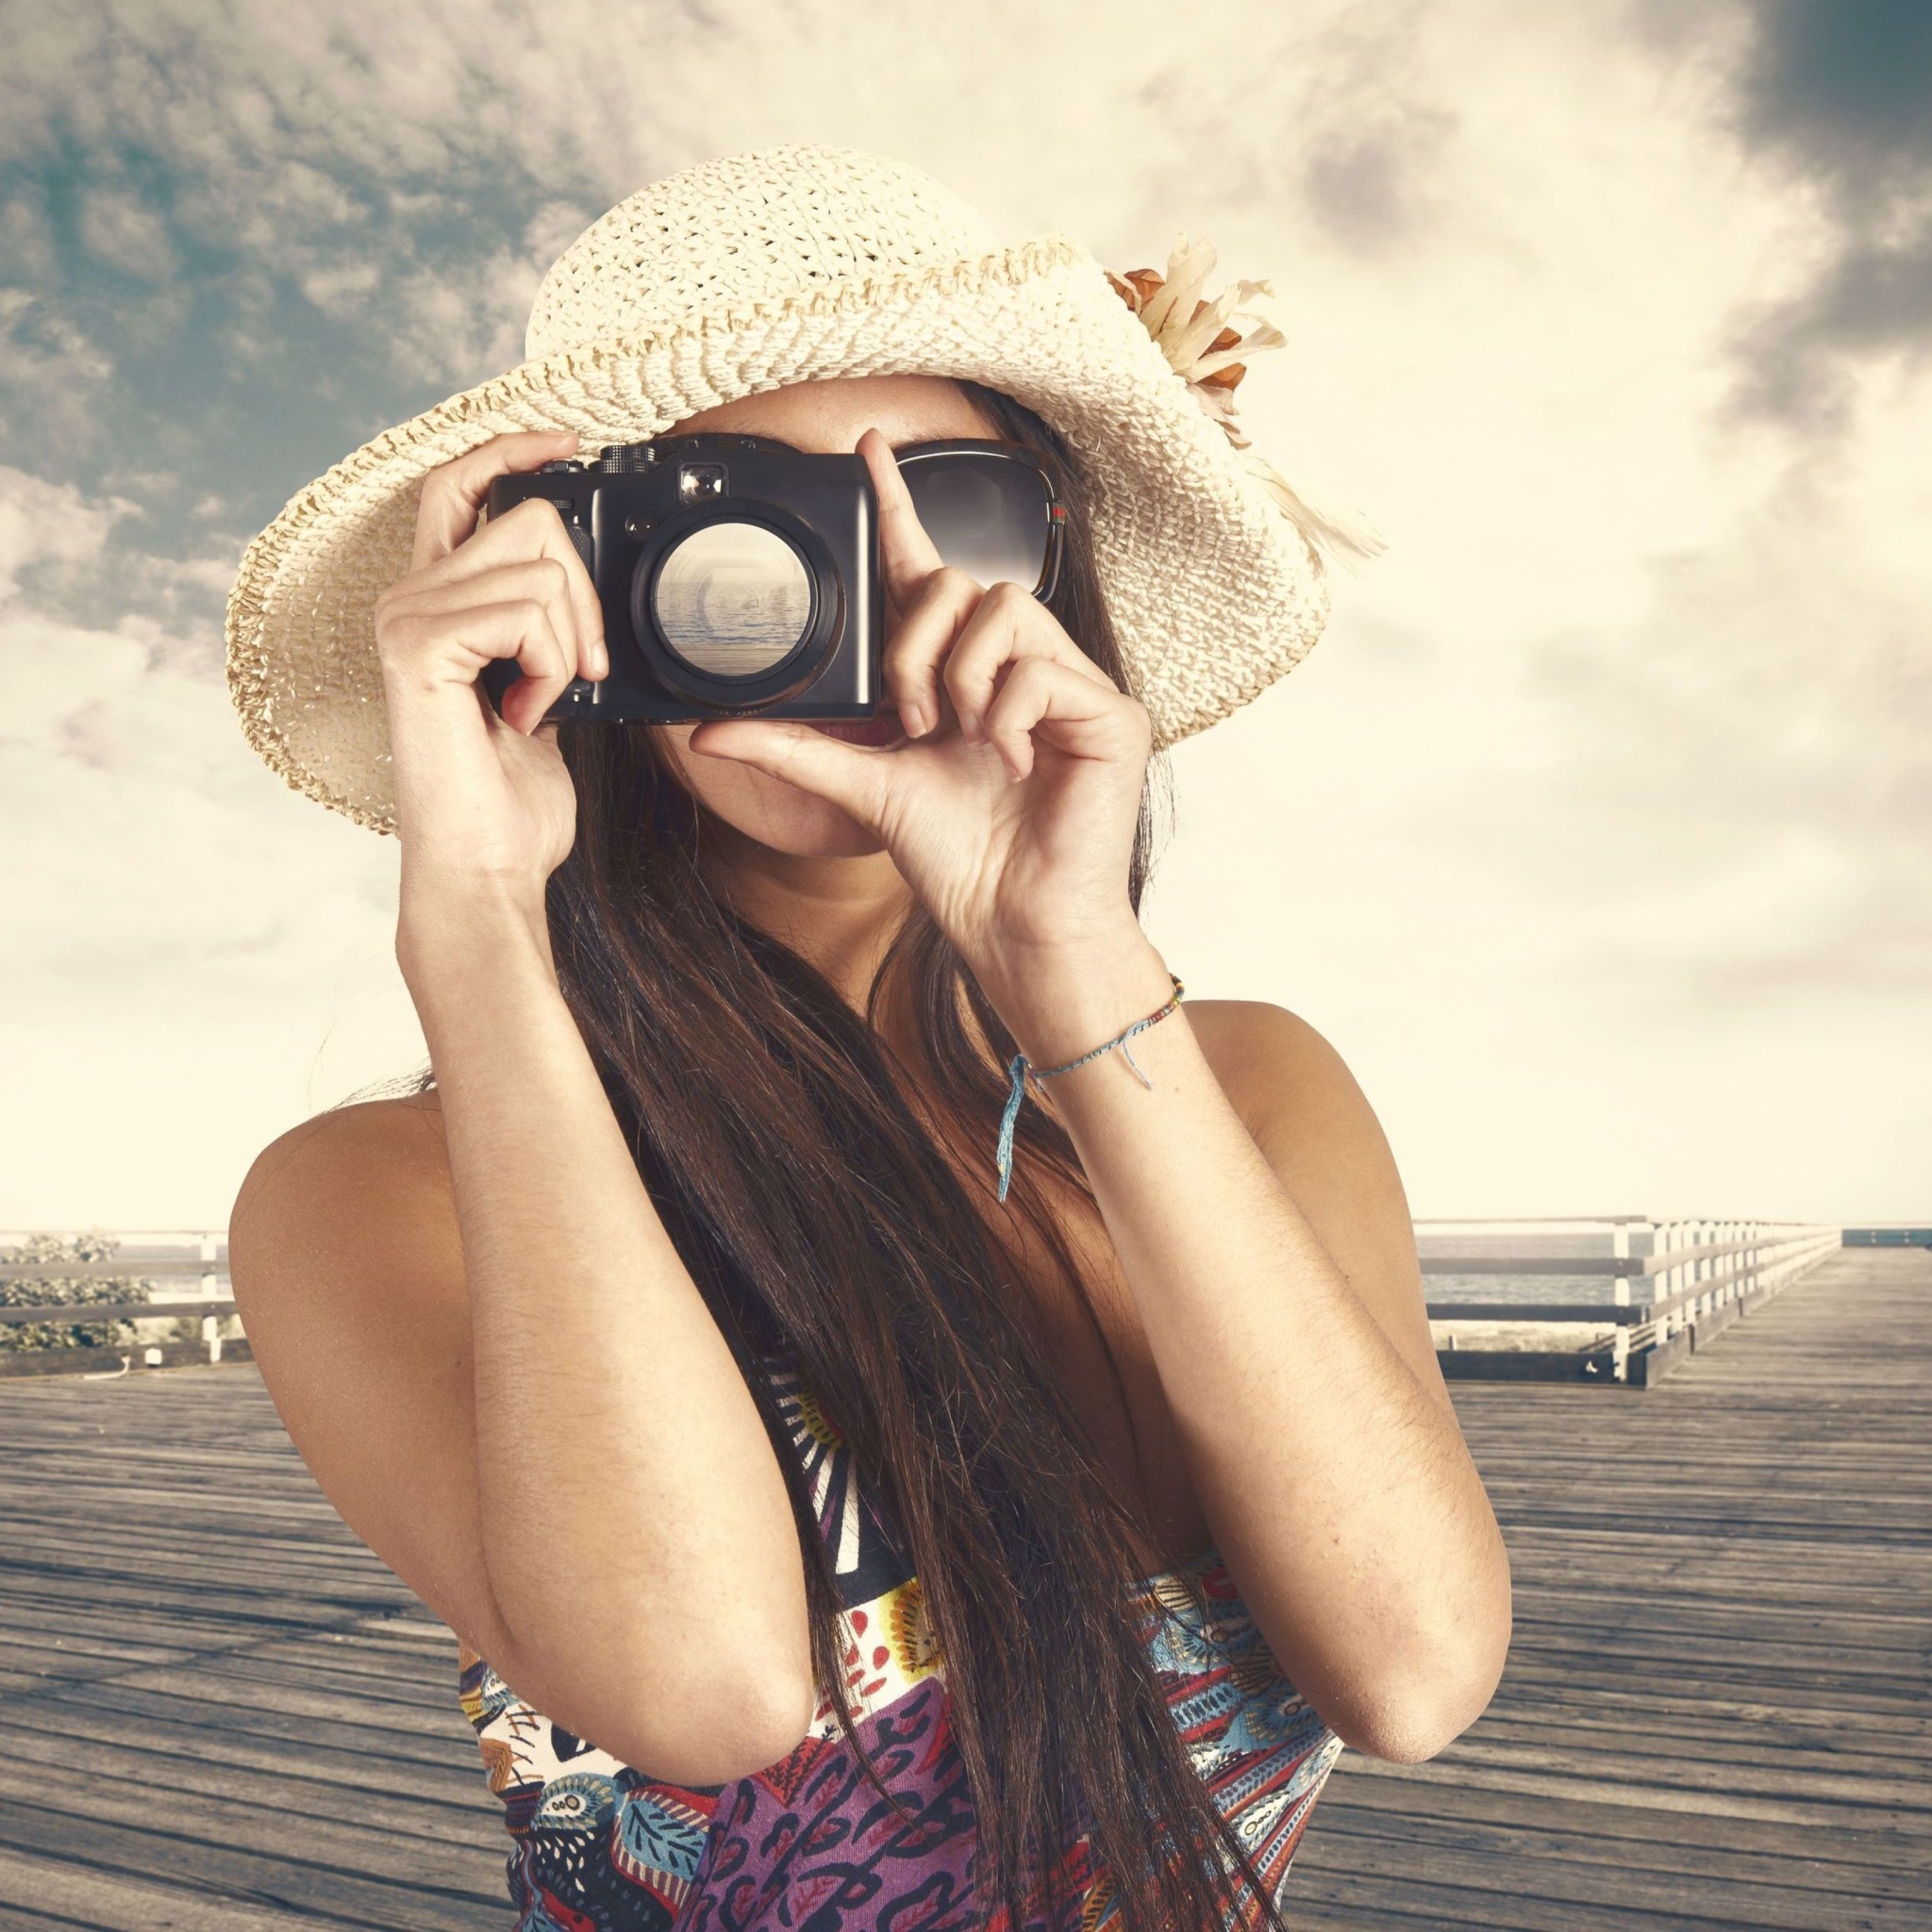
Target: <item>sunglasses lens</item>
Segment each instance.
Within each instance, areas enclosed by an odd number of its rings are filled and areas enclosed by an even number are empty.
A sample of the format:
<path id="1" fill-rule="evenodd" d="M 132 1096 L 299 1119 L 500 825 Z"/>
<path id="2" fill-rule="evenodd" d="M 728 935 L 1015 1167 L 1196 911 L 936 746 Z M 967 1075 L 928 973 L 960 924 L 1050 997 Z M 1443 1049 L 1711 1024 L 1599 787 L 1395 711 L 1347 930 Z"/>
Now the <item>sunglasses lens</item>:
<path id="1" fill-rule="evenodd" d="M 1049 503 L 1045 482 L 1038 472 L 1013 459 L 950 453 L 908 461 L 902 470 L 919 519 L 947 566 L 961 571 L 982 585 L 1009 580 L 1034 591 L 1043 579 L 1049 538 Z"/>

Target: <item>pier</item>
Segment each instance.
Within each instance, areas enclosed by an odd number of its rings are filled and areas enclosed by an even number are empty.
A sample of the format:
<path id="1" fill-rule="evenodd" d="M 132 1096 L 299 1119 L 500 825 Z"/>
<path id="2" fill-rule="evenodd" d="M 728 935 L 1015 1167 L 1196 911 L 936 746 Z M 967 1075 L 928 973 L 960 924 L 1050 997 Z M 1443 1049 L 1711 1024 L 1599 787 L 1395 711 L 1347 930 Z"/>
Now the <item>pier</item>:
<path id="1" fill-rule="evenodd" d="M 1452 1393 L 1510 1546 L 1516 1582 L 1515 1644 L 1491 1710 L 1437 1759 L 1401 1767 L 1345 1754 L 1315 1814 L 1289 1887 L 1290 1922 L 1307 1927 L 1607 1932 L 1696 1925 L 1711 1932 L 1854 1932 L 1932 1922 L 1932 1252 L 1910 1242 L 1834 1247 L 1706 1329 L 1657 1379 L 1456 1380 Z M 210 1314 L 188 1297 L 199 1338 L 99 1351 L 86 1372 L 0 1379 L 0 1929 L 70 1925 L 108 1932 L 282 1932 L 326 1927 L 455 1932 L 508 1925 L 502 1816 L 458 1702 L 455 1640 L 339 1521 L 289 1443 L 242 1341 L 208 1361 Z M 183 1260 L 165 1298 L 194 1283 L 215 1255 Z"/>

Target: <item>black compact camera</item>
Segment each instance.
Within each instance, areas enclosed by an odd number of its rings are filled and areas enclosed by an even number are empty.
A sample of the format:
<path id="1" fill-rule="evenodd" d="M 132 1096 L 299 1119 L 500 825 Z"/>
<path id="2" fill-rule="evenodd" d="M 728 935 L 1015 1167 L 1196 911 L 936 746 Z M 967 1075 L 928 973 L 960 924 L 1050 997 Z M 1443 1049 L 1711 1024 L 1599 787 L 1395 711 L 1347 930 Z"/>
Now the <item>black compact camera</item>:
<path id="1" fill-rule="evenodd" d="M 546 722 L 575 719 L 675 723 L 740 715 L 833 720 L 873 717 L 882 697 L 883 629 L 875 492 L 862 457 L 803 453 L 749 436 L 692 435 L 602 449 L 594 462 L 552 461 L 534 473 L 500 476 L 490 487 L 487 514 L 497 517 L 530 496 L 553 503 L 591 576 L 601 603 L 610 669 L 600 682 L 575 678 L 546 713 Z M 479 680 L 496 708 L 521 674 L 513 659 L 486 665 Z"/>

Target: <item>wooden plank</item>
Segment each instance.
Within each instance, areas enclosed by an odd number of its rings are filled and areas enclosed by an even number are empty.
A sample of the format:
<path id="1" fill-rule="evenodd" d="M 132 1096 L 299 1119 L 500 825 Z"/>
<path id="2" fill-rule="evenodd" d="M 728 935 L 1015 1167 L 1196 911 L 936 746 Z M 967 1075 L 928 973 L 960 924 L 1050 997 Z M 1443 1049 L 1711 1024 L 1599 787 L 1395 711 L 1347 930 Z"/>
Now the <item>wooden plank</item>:
<path id="1" fill-rule="evenodd" d="M 188 1787 L 134 1772 L 117 1816 L 145 1838 L 218 1845 L 226 1856 L 274 1862 L 293 1839 L 307 1862 L 330 1872 L 389 1874 L 389 1882 L 459 1892 L 476 1876 L 471 1847 L 449 1841 L 449 1806 L 421 1793 L 390 1793 L 379 1807 L 355 1803 L 353 1791 L 285 1772 L 272 1782 L 207 1765 Z M 84 1821 L 105 1788 L 100 1777 L 61 1757 L 25 1766 L 0 1763 L 0 1810 L 10 1818 L 30 1811 Z M 125 1756 L 106 1749 L 90 1755 L 106 1764 Z M 73 1842 L 72 1833 L 37 1839 L 36 1843 Z"/>
<path id="2" fill-rule="evenodd" d="M 461 1880 L 453 1885 L 441 1870 L 419 1874 L 408 1851 L 384 1847 L 375 1836 L 353 1841 L 344 1859 L 313 1854 L 304 1840 L 316 1821 L 305 1821 L 300 1832 L 289 1827 L 269 1846 L 235 1845 L 204 1832 L 151 1829 L 130 1815 L 103 1808 L 97 1790 L 92 1802 L 42 1804 L 12 1800 L 0 1808 L 0 1851 L 154 1877 L 164 1874 L 171 1890 L 291 1911 L 311 1924 L 371 1928 L 373 1932 L 503 1931 L 504 1910 L 502 1855 L 473 1858 Z"/>
<path id="3" fill-rule="evenodd" d="M 1360 1830 L 1353 1813 L 1342 1816 L 1332 1840 L 1319 1840 L 1311 1829 L 1296 1864 L 1291 1924 L 1323 1924 L 1322 1906 L 1376 1907 L 1399 1924 L 1407 1912 L 1434 1911 L 1443 1924 L 1541 1928 L 1610 1925 L 1735 1927 L 1754 1932 L 1775 1926 L 1805 1932 L 1868 1926 L 1924 1926 L 1927 1899 L 1910 1873 L 1880 1875 L 1868 1867 L 1807 1861 L 1786 1853 L 1725 1861 L 1715 1847 L 1695 1857 L 1664 1842 L 1660 1849 L 1626 1840 L 1623 1858 L 1579 1856 L 1574 1847 L 1596 1841 L 1611 1807 L 1588 1807 L 1576 1813 L 1583 1826 L 1576 1839 L 1541 1831 L 1493 1835 L 1480 1830 L 1445 1840 L 1426 1820 L 1388 1820 L 1389 1831 Z M 1346 1859 L 1345 1871 L 1323 1861 Z"/>
<path id="4" fill-rule="evenodd" d="M 179 1786 L 195 1787 L 202 1764 L 286 1786 L 335 1787 L 342 1795 L 327 1801 L 358 1809 L 357 1796 L 432 1799 L 502 1822 L 472 1732 L 452 1692 L 437 1724 L 369 1724 L 348 1713 L 321 1725 L 303 1721 L 275 1721 L 273 1713 L 250 1712 L 237 1724 L 212 1725 L 205 1707 L 193 1700 L 174 1700 L 156 1706 L 52 1694 L 0 1705 L 0 1739 L 25 1761 L 60 1751 L 61 1740 L 71 1736 L 98 1747 L 101 1758 L 116 1757 L 125 1769 L 132 1744 L 140 1742 L 140 1777 L 167 1775 Z M 455 1755 L 448 1749 L 452 1736 L 463 1748 Z"/>
<path id="5" fill-rule="evenodd" d="M 1327 1851 L 1345 1849 L 1351 1874 L 1442 1879 L 1459 1871 L 1472 1877 L 1507 1869 L 1535 1874 L 1539 1891 L 1579 1904 L 1606 1903 L 1643 1908 L 1654 1904 L 1659 1879 L 1667 1876 L 1674 1908 L 1684 1919 L 1741 1922 L 1752 1926 L 1810 1932 L 1852 1903 L 1881 1902 L 1908 1923 L 1907 1915 L 1932 1903 L 1932 1881 L 1923 1873 L 1874 1874 L 1870 1867 L 1813 1861 L 1789 1841 L 1781 1853 L 1726 1857 L 1721 1845 L 1681 1851 L 1654 1838 L 1609 1836 L 1604 1819 L 1617 1807 L 1576 1807 L 1579 1830 L 1527 1828 L 1410 1819 L 1348 1810 L 1341 1820 L 1327 1822 Z"/>
<path id="6" fill-rule="evenodd" d="M 1576 1855 L 1603 1861 L 1651 1863 L 1662 1872 L 1686 1863 L 1699 1869 L 1730 1865 L 1745 1871 L 1767 1862 L 1790 1875 L 1789 1860 L 1813 1868 L 1809 1883 L 1816 1889 L 1909 1896 L 1932 1880 L 1932 1867 L 1901 1861 L 1897 1836 L 1842 1825 L 1824 1833 L 1798 1835 L 1785 1824 L 1682 1811 L 1673 1813 L 1662 1834 L 1655 1809 L 1495 1791 L 1440 1781 L 1428 1787 L 1424 1804 L 1400 1777 L 1357 1775 L 1360 1760 L 1345 1754 L 1320 1803 L 1358 1828 L 1411 1835 L 1420 1847 L 1438 1830 L 1453 1832 L 1473 1843 L 1488 1833 L 1518 1831 L 1590 1846 Z"/>
<path id="7" fill-rule="evenodd" d="M 312 1932 L 318 1922 L 310 1916 L 193 1895 L 89 1863 L 69 1862 L 0 1847 L 0 1927 L 47 1927 L 58 1924 L 93 1928 L 98 1932 Z"/>
<path id="8" fill-rule="evenodd" d="M 1502 1689 L 1489 1715 L 1429 1765 L 1385 1767 L 1344 1754 L 1296 1860 L 1290 1908 L 1297 1925 L 1391 1927 L 1801 1926 L 1819 1930 L 1930 1923 L 1932 1620 L 1932 1268 L 1868 1274 L 1836 1256 L 1676 1368 L 1667 1382 L 1626 1403 L 1577 1385 L 1454 1386 L 1458 1413 L 1505 1526 L 1516 1576 L 1517 1637 Z"/>
<path id="9" fill-rule="evenodd" d="M 1629 1400 L 1582 1383 L 1455 1384 L 1457 1408 L 1503 1524 L 1515 1573 L 1516 1638 L 1492 1709 L 1435 1761 L 1407 1768 L 1344 1755 L 1297 1858 L 1288 1906 L 1296 1925 L 1646 1932 L 1692 1924 L 1717 1932 L 1840 1932 L 1932 1922 L 1932 1265 L 1924 1251 L 1845 1250 Z M 0 1696 L 0 1762 L 65 1768 L 0 1793 L 0 1856 L 109 1875 L 222 1909 L 295 1912 L 309 1925 L 503 1925 L 506 1836 L 456 1692 L 455 1641 L 336 1518 L 295 1458 L 257 1375 L 221 1365 L 90 1383 L 37 1378 L 0 1389 L 0 1657 L 17 1662 L 21 1693 Z M 119 1925 L 151 1901 L 88 1904 L 25 1923 Z"/>

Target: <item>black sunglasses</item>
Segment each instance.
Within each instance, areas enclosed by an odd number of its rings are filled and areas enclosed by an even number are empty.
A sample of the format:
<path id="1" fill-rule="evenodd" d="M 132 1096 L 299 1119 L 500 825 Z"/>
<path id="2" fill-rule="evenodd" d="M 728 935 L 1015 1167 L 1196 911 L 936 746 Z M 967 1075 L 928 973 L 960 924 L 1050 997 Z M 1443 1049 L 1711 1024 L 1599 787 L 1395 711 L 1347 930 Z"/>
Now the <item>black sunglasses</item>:
<path id="1" fill-rule="evenodd" d="M 1060 571 L 1068 509 L 1065 475 L 1054 458 L 1020 443 L 961 439 L 917 442 L 893 451 L 920 521 L 944 563 L 985 585 L 1005 581 L 1022 584 L 1043 603 L 1053 596 Z"/>
<path id="2" fill-rule="evenodd" d="M 1007 580 L 1024 585 L 1043 603 L 1054 595 L 1061 566 L 1069 495 L 1064 469 L 1054 457 L 1023 444 L 990 440 L 952 439 L 908 443 L 893 451 L 920 522 L 946 566 L 960 571 L 984 586 Z M 732 442 L 792 451 L 794 446 L 773 437 L 735 436 Z"/>

